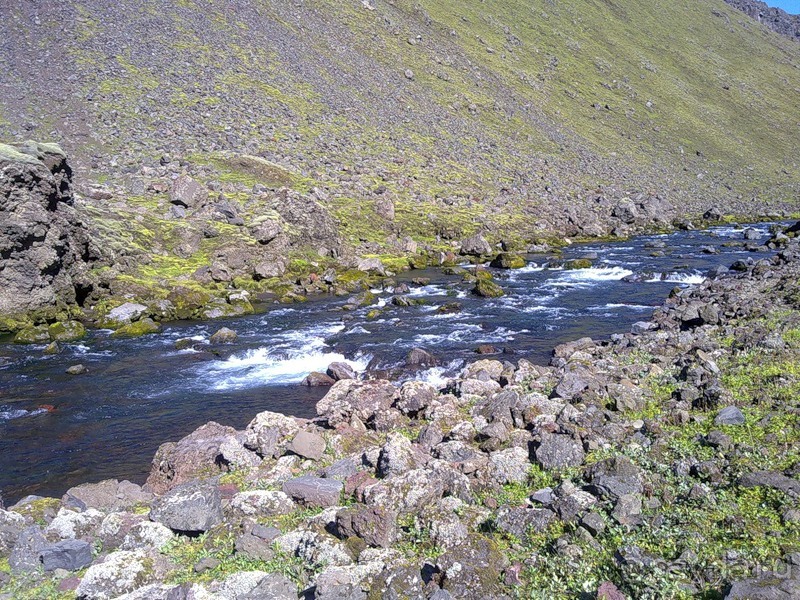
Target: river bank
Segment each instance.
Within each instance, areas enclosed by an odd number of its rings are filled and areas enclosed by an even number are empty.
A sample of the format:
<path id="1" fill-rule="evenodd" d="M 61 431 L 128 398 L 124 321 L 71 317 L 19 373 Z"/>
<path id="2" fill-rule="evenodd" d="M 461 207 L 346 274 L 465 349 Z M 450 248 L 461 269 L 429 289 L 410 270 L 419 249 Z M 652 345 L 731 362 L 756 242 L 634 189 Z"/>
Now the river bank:
<path id="1" fill-rule="evenodd" d="M 784 249 L 773 259 L 737 263 L 731 273 L 674 294 L 650 321 L 601 343 L 586 338 L 558 346 L 549 365 L 482 359 L 440 388 L 425 382 L 338 381 L 317 405 L 318 418 L 307 420 L 264 411 L 242 431 L 210 423 L 180 441 L 159 448 L 146 487 L 114 482 L 77 486 L 60 499 L 26 499 L 2 513 L 4 553 L 9 555 L 6 593 L 15 598 L 53 596 L 152 598 L 361 598 L 394 595 L 417 598 L 568 597 L 592 594 L 599 598 L 725 597 L 732 600 L 797 595 L 798 395 L 800 365 L 800 250 L 795 240 L 779 239 Z M 69 569 L 36 574 L 42 556 L 47 568 Z"/>

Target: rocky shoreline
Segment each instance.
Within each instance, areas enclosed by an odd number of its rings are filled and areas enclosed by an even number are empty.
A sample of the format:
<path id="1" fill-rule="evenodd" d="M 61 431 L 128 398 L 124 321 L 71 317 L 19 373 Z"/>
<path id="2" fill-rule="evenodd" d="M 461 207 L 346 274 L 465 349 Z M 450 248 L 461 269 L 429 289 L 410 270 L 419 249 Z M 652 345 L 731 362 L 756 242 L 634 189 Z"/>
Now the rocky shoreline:
<path id="1" fill-rule="evenodd" d="M 728 599 L 795 598 L 800 594 L 800 542 L 798 426 L 800 375 L 800 249 L 794 227 L 772 239 L 781 250 L 772 260 L 736 262 L 730 271 L 687 291 L 676 291 L 652 317 L 604 343 L 583 339 L 556 347 L 550 366 L 480 359 L 440 390 L 424 382 L 340 379 L 317 405 L 318 419 L 304 420 L 269 412 L 259 413 L 243 432 L 210 422 L 181 440 L 160 446 L 145 486 L 113 480 L 71 488 L 61 499 L 29 497 L 0 512 L 0 598 L 236 598 L 477 598 L 554 597 L 639 598 L 723 597 Z"/>

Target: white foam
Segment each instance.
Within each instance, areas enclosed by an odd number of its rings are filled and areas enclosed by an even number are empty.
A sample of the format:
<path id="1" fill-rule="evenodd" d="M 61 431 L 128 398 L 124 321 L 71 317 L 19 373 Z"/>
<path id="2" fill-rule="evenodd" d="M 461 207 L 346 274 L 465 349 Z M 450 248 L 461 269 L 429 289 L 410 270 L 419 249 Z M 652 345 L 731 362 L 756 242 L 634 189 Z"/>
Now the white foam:
<path id="1" fill-rule="evenodd" d="M 660 282 L 684 284 L 689 285 L 693 285 L 701 283 L 707 278 L 696 270 L 690 273 L 670 273 L 665 276 L 663 273 L 655 273 L 653 277 L 646 281 L 650 283 Z"/>
<path id="2" fill-rule="evenodd" d="M 563 281 L 574 283 L 585 283 L 611 281 L 619 281 L 628 276 L 634 274 L 630 270 L 619 267 L 594 267 L 590 268 L 564 271 L 559 278 Z"/>
<path id="3" fill-rule="evenodd" d="M 444 365 L 431 368 L 413 375 L 403 380 L 412 380 L 423 381 L 430 384 L 439 389 L 443 388 L 460 370 L 464 364 L 464 360 L 458 359 Z"/>
<path id="4" fill-rule="evenodd" d="M 11 420 L 30 416 L 34 416 L 48 412 L 46 409 L 40 409 L 29 411 L 22 409 L 16 409 L 14 410 L 0 411 L 0 420 Z"/>
<path id="5" fill-rule="evenodd" d="M 620 303 L 610 303 L 600 306 L 595 306 L 587 308 L 590 311 L 605 311 L 611 309 L 621 309 L 641 311 L 651 310 L 655 307 L 645 305 L 641 305 Z"/>

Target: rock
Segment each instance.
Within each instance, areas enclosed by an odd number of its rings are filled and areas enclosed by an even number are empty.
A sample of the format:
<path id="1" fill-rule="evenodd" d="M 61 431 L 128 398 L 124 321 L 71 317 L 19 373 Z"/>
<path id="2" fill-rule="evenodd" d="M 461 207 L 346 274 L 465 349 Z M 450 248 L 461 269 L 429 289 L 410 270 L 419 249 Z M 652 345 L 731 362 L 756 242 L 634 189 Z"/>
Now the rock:
<path id="1" fill-rule="evenodd" d="M 263 577 L 255 587 L 247 594 L 242 597 L 241 600 L 297 600 L 298 594 L 297 588 L 293 582 L 285 576 L 277 573 L 269 573 Z"/>
<path id="2" fill-rule="evenodd" d="M 266 219 L 250 227 L 249 231 L 252 236 L 259 244 L 266 245 L 276 239 L 283 231 L 283 227 L 279 221 L 274 219 Z"/>
<path id="3" fill-rule="evenodd" d="M 739 408 L 735 406 L 727 406 L 719 411 L 714 420 L 715 425 L 743 425 L 745 422 L 745 417 Z"/>
<path id="4" fill-rule="evenodd" d="M 406 366 L 410 367 L 427 369 L 438 365 L 439 361 L 428 351 L 422 348 L 414 348 L 407 354 L 405 362 Z"/>
<path id="5" fill-rule="evenodd" d="M 352 367 L 348 363 L 342 362 L 334 362 L 329 365 L 325 373 L 335 381 L 350 379 L 356 379 L 356 374 Z"/>
<path id="6" fill-rule="evenodd" d="M 621 525 L 637 525 L 641 520 L 642 506 L 642 502 L 639 496 L 632 494 L 626 494 L 619 497 L 611 514 L 614 519 Z"/>
<path id="7" fill-rule="evenodd" d="M 596 512 L 589 512 L 581 518 L 580 523 L 592 536 L 596 536 L 602 533 L 606 528 L 605 520 Z"/>
<path id="8" fill-rule="evenodd" d="M 202 558 L 194 565 L 193 569 L 196 574 L 201 574 L 207 571 L 212 570 L 216 568 L 220 565 L 220 561 L 212 557 L 207 556 Z"/>
<path id="9" fill-rule="evenodd" d="M 380 259 L 374 258 L 367 259 L 366 257 L 358 260 L 356 268 L 360 271 L 367 272 L 373 272 L 384 277 L 387 274 L 384 266 Z"/>
<path id="10" fill-rule="evenodd" d="M 25 328 L 16 333 L 13 342 L 16 344 L 41 344 L 51 342 L 48 326 L 43 325 L 39 326 Z"/>
<path id="11" fill-rule="evenodd" d="M 724 600 L 797 600 L 800 596 L 800 581 L 797 577 L 789 578 L 785 576 L 768 576 L 760 579 L 755 578 L 734 582 Z"/>
<path id="12" fill-rule="evenodd" d="M 480 235 L 475 235 L 462 241 L 460 249 L 460 253 L 463 255 L 482 256 L 488 255 L 492 253 L 492 247 L 484 237 Z"/>
<path id="13" fill-rule="evenodd" d="M 21 531 L 18 536 L 13 546 L 11 553 L 8 558 L 8 562 L 12 573 L 16 573 L 35 572 L 40 566 L 39 554 L 49 545 L 47 541 L 39 528 L 35 526 L 31 526 Z"/>
<path id="14" fill-rule="evenodd" d="M 29 142 L 17 148 L 0 143 L 0 250 L 0 315 L 16 315 L 76 303 L 76 289 L 90 263 L 99 258 L 98 250 L 91 241 L 88 230 L 76 214 L 71 186 L 72 174 L 64 153 L 57 145 Z"/>
<path id="15" fill-rule="evenodd" d="M 478 296 L 488 298 L 495 298 L 504 296 L 505 294 L 504 290 L 497 284 L 487 279 L 479 279 L 472 290 L 472 293 Z"/>
<path id="16" fill-rule="evenodd" d="M 742 476 L 739 480 L 739 485 L 749 488 L 759 486 L 773 488 L 788 493 L 797 495 L 800 494 L 800 480 L 795 479 L 774 471 L 760 471 L 749 473 Z"/>
<path id="17" fill-rule="evenodd" d="M 92 552 L 92 546 L 88 542 L 81 540 L 65 540 L 47 546 L 40 551 L 39 558 L 45 572 L 51 572 L 57 569 L 63 569 L 67 571 L 77 571 L 91 564 L 93 559 Z"/>
<path id="18" fill-rule="evenodd" d="M 115 330 L 111 337 L 139 337 L 143 335 L 158 333 L 161 329 L 161 325 L 150 318 L 144 318 L 140 320 L 121 327 Z"/>
<path id="19" fill-rule="evenodd" d="M 246 430 L 245 447 L 255 451 L 265 458 L 280 456 L 283 452 L 285 441 L 296 434 L 300 428 L 297 419 L 269 411 L 265 411 L 260 413 L 251 421 Z"/>
<path id="20" fill-rule="evenodd" d="M 187 175 L 182 175 L 173 182 L 169 195 L 170 202 L 173 204 L 183 206 L 190 209 L 200 206 L 208 199 L 208 191 L 199 183 Z"/>
<path id="21" fill-rule="evenodd" d="M 627 600 L 626 598 L 613 583 L 607 581 L 602 583 L 597 590 L 597 600 Z"/>
<path id="22" fill-rule="evenodd" d="M 495 522 L 498 529 L 514 536 L 521 540 L 525 540 L 531 533 L 543 533 L 557 519 L 556 515 L 552 510 L 541 508 L 531 508 L 524 506 L 506 506 L 498 508 Z"/>
<path id="23" fill-rule="evenodd" d="M 150 474 L 146 482 L 154 493 L 161 494 L 176 486 L 189 482 L 202 475 L 207 475 L 223 471 L 224 467 L 218 459 L 223 442 L 236 437 L 237 431 L 210 421 L 176 443 L 170 442 L 161 445 L 154 456 Z"/>
<path id="24" fill-rule="evenodd" d="M 147 314 L 147 306 L 136 303 L 127 302 L 111 310 L 105 317 L 102 322 L 103 326 L 115 329 L 135 321 Z"/>
<path id="25" fill-rule="evenodd" d="M 344 538 L 356 536 L 362 539 L 370 546 L 388 548 L 393 544 L 397 536 L 396 513 L 388 508 L 378 506 L 368 507 L 360 507 L 356 506 L 339 511 L 336 516 L 336 525 L 338 534 Z"/>
<path id="26" fill-rule="evenodd" d="M 248 559 L 262 561 L 269 561 L 275 557 L 275 553 L 270 543 L 251 534 L 247 533 L 235 539 L 234 549 L 236 555 L 242 556 Z"/>
<path id="27" fill-rule="evenodd" d="M 310 476 L 302 476 L 286 481 L 283 485 L 283 491 L 296 500 L 308 506 L 325 507 L 334 506 L 339 503 L 342 491 L 344 487 L 343 482 L 333 479 L 328 479 Z"/>
<path id="28" fill-rule="evenodd" d="M 193 481 L 174 488 L 154 501 L 150 513 L 150 519 L 178 532 L 203 532 L 208 530 L 222 522 L 221 496 L 218 487 L 212 482 Z"/>
<path id="29" fill-rule="evenodd" d="M 442 576 L 441 587 L 456 598 L 467 600 L 482 600 L 486 598 L 500 597 L 504 591 L 501 579 L 501 573 L 508 564 L 508 558 L 490 539 L 474 534 L 458 547 L 449 549 L 436 560 L 436 565 Z"/>
<path id="30" fill-rule="evenodd" d="M 535 456 L 538 463 L 548 470 L 579 466 L 584 462 L 585 454 L 582 445 L 570 436 L 561 434 L 543 434 L 541 442 L 535 451 Z"/>
<path id="31" fill-rule="evenodd" d="M 291 514 L 298 507 L 293 501 L 285 492 L 264 490 L 254 490 L 237 493 L 231 501 L 231 509 L 245 516 L 263 517 L 267 517 Z"/>
<path id="32" fill-rule="evenodd" d="M 324 373 L 316 372 L 312 372 L 303 380 L 302 385 L 309 387 L 328 387 L 333 386 L 336 381 L 331 377 Z"/>
<path id="33" fill-rule="evenodd" d="M 160 550 L 175 538 L 175 534 L 168 528 L 161 524 L 147 521 L 142 521 L 132 526 L 126 535 L 121 546 L 122 550 L 153 549 Z"/>
<path id="34" fill-rule="evenodd" d="M 73 342 L 82 339 L 86 334 L 86 329 L 79 321 L 67 321 L 65 322 L 59 322 L 51 324 L 48 328 L 48 332 L 51 340 L 55 342 Z"/>
<path id="35" fill-rule="evenodd" d="M 365 423 L 371 419 L 380 411 L 384 411 L 390 408 L 399 395 L 398 390 L 389 381 L 377 380 L 360 382 L 353 380 L 343 380 L 335 383 L 329 392 L 316 405 L 317 414 L 325 418 L 331 426 L 335 427 L 341 424 L 349 424 L 354 417 Z"/>
<path id="36" fill-rule="evenodd" d="M 217 331 L 211 336 L 209 340 L 211 344 L 231 344 L 235 342 L 238 338 L 238 334 L 234 331 L 228 328 L 224 327 Z"/>
<path id="37" fill-rule="evenodd" d="M 79 375 L 86 374 L 89 369 L 82 364 L 76 364 L 78 365 L 73 365 L 67 368 L 64 372 L 70 375 Z"/>
<path id="38" fill-rule="evenodd" d="M 92 535 L 96 531 L 103 521 L 103 514 L 98 510 L 91 508 L 86 508 L 79 512 L 62 507 L 48 525 L 45 530 L 45 534 L 51 539 L 55 536 L 61 539 L 67 539 L 85 537 Z"/>
<path id="39" fill-rule="evenodd" d="M 377 472 L 379 477 L 388 477 L 392 475 L 405 473 L 417 466 L 417 459 L 416 454 L 409 439 L 399 433 L 389 433 L 386 444 L 381 449 L 377 465 Z"/>
<path id="40" fill-rule="evenodd" d="M 313 460 L 318 460 L 322 458 L 326 445 L 325 439 L 316 434 L 300 430 L 286 448 L 299 456 Z"/>
<path id="41" fill-rule="evenodd" d="M 53 341 L 49 343 L 43 352 L 44 355 L 56 355 L 61 353 L 62 349 L 58 342 Z"/>
<path id="42" fill-rule="evenodd" d="M 435 387 L 428 383 L 420 381 L 407 381 L 402 384 L 399 394 L 399 397 L 394 406 L 404 414 L 414 416 L 428 407 L 438 398 L 438 391 Z"/>
<path id="43" fill-rule="evenodd" d="M 518 255 L 504 252 L 497 255 L 490 264 L 490 267 L 504 269 L 517 269 L 525 267 L 526 263 L 524 258 Z"/>
<path id="44" fill-rule="evenodd" d="M 514 447 L 493 452 L 489 455 L 490 473 L 492 479 L 500 484 L 513 483 L 521 483 L 527 480 L 529 471 L 531 466 L 527 450 L 519 447 Z"/>
<path id="45" fill-rule="evenodd" d="M 154 581 L 156 576 L 152 568 L 152 560 L 145 552 L 141 551 L 119 551 L 109 554 L 103 562 L 91 566 L 84 575 L 76 591 L 77 598 L 84 600 L 105 600 L 117 597 L 135 590 Z"/>

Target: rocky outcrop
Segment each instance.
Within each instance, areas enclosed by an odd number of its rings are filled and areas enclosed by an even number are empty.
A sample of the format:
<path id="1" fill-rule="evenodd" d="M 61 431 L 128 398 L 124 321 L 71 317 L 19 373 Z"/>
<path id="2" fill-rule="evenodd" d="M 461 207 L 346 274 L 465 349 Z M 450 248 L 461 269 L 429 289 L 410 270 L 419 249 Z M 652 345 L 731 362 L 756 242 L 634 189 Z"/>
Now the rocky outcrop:
<path id="1" fill-rule="evenodd" d="M 71 184 L 71 171 L 64 152 L 56 145 L 28 142 L 17 147 L 0 144 L 0 316 L 9 315 L 67 306 L 79 300 L 87 266 L 97 255 L 86 230 L 74 211 Z"/>
<path id="2" fill-rule="evenodd" d="M 790 14 L 780 8 L 768 6 L 766 3 L 759 0 L 723 0 L 728 4 L 739 10 L 778 33 L 796 41 L 800 42 L 800 15 Z"/>

